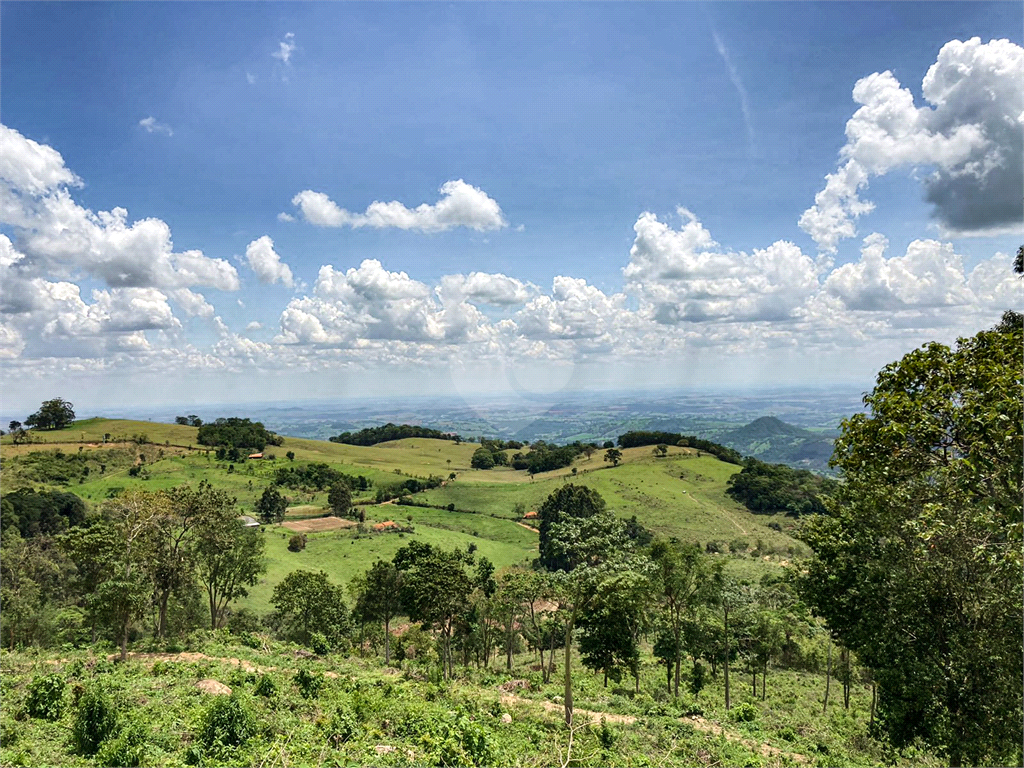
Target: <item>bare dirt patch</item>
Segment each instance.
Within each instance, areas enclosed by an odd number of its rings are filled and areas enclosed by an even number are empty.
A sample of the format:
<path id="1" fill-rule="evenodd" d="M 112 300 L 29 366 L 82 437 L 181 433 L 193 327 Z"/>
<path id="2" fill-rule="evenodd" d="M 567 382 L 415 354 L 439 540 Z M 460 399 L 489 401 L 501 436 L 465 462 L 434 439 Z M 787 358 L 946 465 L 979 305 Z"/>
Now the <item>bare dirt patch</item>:
<path id="1" fill-rule="evenodd" d="M 205 679 L 197 682 L 196 687 L 208 694 L 217 695 L 230 695 L 232 691 L 230 687 L 212 679 Z"/>
<path id="2" fill-rule="evenodd" d="M 283 522 L 281 526 L 290 530 L 301 533 L 319 532 L 356 527 L 357 523 L 353 521 L 330 516 L 328 517 L 303 520 L 291 520 Z"/>

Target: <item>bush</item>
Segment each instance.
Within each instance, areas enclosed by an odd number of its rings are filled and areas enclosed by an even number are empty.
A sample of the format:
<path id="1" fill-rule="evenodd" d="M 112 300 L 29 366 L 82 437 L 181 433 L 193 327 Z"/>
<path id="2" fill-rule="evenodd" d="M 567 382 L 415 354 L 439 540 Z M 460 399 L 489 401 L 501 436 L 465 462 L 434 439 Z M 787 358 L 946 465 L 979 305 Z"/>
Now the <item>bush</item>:
<path id="1" fill-rule="evenodd" d="M 66 685 L 64 678 L 57 674 L 52 674 L 44 676 L 34 676 L 28 687 L 28 695 L 25 702 L 25 711 L 31 717 L 54 721 L 61 717 L 64 707 L 64 696 Z"/>
<path id="2" fill-rule="evenodd" d="M 208 750 L 216 745 L 231 746 L 240 746 L 257 732 L 255 716 L 234 692 L 231 696 L 216 698 L 204 715 L 199 736 L 200 741 Z"/>
<path id="3" fill-rule="evenodd" d="M 117 714 L 107 692 L 98 685 L 94 684 L 85 689 L 78 700 L 72 732 L 75 747 L 80 754 L 88 756 L 95 755 L 104 740 L 114 733 L 117 727 Z"/>
<path id="4" fill-rule="evenodd" d="M 351 740 L 359 734 L 359 726 L 356 719 L 347 707 L 339 707 L 334 714 L 328 724 L 327 728 L 328 740 L 336 749 L 342 744 Z"/>
<path id="5" fill-rule="evenodd" d="M 293 682 L 298 688 L 301 695 L 307 699 L 316 698 L 319 694 L 324 682 L 323 676 L 317 673 L 313 673 L 306 669 L 300 669 L 293 678 Z"/>
<path id="6" fill-rule="evenodd" d="M 729 710 L 729 718 L 735 722 L 752 722 L 757 719 L 759 713 L 756 706 L 748 702 L 744 702 Z"/>
<path id="7" fill-rule="evenodd" d="M 333 650 L 332 646 L 327 637 L 321 632 L 315 631 L 310 634 L 309 645 L 312 651 L 319 656 L 326 656 Z"/>
<path id="8" fill-rule="evenodd" d="M 288 550 L 294 552 L 298 552 L 305 549 L 307 542 L 307 538 L 305 534 L 295 534 L 289 539 Z"/>
<path id="9" fill-rule="evenodd" d="M 237 636 L 243 635 L 247 633 L 258 633 L 262 628 L 259 616 L 250 610 L 245 608 L 240 608 L 232 612 L 228 620 L 227 627 L 230 633 Z"/>
<path id="10" fill-rule="evenodd" d="M 141 765 L 145 756 L 145 731 L 138 722 L 132 722 L 128 727 L 124 728 L 116 738 L 107 740 L 102 744 L 96 759 L 97 765 L 110 766 L 121 766 L 127 768 L 135 768 Z"/>
<path id="11" fill-rule="evenodd" d="M 277 687 L 274 681 L 268 674 L 264 673 L 257 681 L 254 687 L 254 693 L 265 698 L 274 698 L 277 693 Z"/>

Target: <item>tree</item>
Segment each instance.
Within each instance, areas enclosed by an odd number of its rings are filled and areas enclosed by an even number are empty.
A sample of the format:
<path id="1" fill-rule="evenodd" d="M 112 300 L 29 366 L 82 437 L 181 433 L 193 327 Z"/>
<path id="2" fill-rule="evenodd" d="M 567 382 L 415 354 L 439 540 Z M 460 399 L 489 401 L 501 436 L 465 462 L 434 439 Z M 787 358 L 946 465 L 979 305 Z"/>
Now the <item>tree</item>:
<path id="1" fill-rule="evenodd" d="M 271 484 L 265 488 L 255 506 L 255 511 L 261 522 L 268 524 L 279 523 L 284 520 L 288 504 L 287 499 Z"/>
<path id="2" fill-rule="evenodd" d="M 290 450 L 286 452 L 286 458 L 290 461 L 294 461 L 295 457 L 295 452 Z"/>
<path id="3" fill-rule="evenodd" d="M 328 575 L 323 571 L 296 570 L 290 573 L 274 588 L 271 601 L 277 612 L 277 618 L 286 636 L 308 646 L 315 633 L 320 633 L 326 640 L 330 648 L 338 648 L 349 634 L 349 616 L 342 587 L 331 584 Z"/>
<path id="4" fill-rule="evenodd" d="M 833 460 L 845 480 L 828 503 L 829 515 L 810 518 L 801 535 L 816 553 L 801 584 L 803 596 L 826 621 L 840 643 L 872 670 L 878 683 L 878 723 L 897 747 L 919 737 L 956 764 L 1017 764 L 1021 759 L 1022 697 L 1022 518 L 1022 381 L 1024 334 L 1019 326 L 1004 325 L 958 341 L 954 350 L 932 342 L 882 369 L 865 403 L 869 411 L 844 420 Z"/>
<path id="5" fill-rule="evenodd" d="M 604 461 L 613 463 L 613 466 L 617 466 L 622 457 L 622 452 L 619 450 L 614 448 L 610 448 L 605 452 Z"/>
<path id="6" fill-rule="evenodd" d="M 539 528 L 539 553 L 538 564 L 549 571 L 567 570 L 569 561 L 556 555 L 552 545 L 552 529 L 566 517 L 581 518 L 591 517 L 605 509 L 605 502 L 598 492 L 590 488 L 568 483 L 550 494 L 538 510 Z"/>
<path id="7" fill-rule="evenodd" d="M 571 666 L 571 643 L 577 619 L 587 611 L 600 595 L 607 595 L 627 586 L 644 570 L 644 563 L 631 557 L 631 540 L 626 536 L 624 524 L 604 508 L 604 500 L 590 489 L 568 485 L 552 494 L 542 507 L 555 505 L 561 491 L 575 489 L 561 498 L 577 504 L 582 515 L 572 514 L 572 508 L 559 509 L 557 515 L 550 515 L 557 521 L 550 524 L 547 559 L 560 567 L 552 578 L 564 630 L 564 704 L 566 724 L 571 727 L 573 714 Z M 587 490 L 594 497 L 580 493 Z"/>
<path id="8" fill-rule="evenodd" d="M 328 502 L 332 512 L 336 515 L 342 517 L 346 516 L 350 513 L 352 506 L 352 498 L 351 491 L 347 483 L 343 482 L 338 482 L 331 486 L 328 496 Z"/>
<path id="9" fill-rule="evenodd" d="M 485 470 L 493 468 L 495 465 L 494 454 L 488 449 L 484 447 L 479 447 L 473 454 L 471 458 L 471 467 L 475 469 L 480 469 Z"/>
<path id="10" fill-rule="evenodd" d="M 697 607 L 708 603 L 712 596 L 709 592 L 711 566 L 697 544 L 685 544 L 675 540 L 669 541 L 659 540 L 652 545 L 651 558 L 655 565 L 657 584 L 664 609 L 666 626 L 673 641 L 671 645 L 674 670 L 674 695 L 679 696 L 684 621 L 693 614 Z"/>
<path id="11" fill-rule="evenodd" d="M 197 580 L 206 590 L 211 619 L 211 628 L 216 629 L 223 619 L 225 609 L 231 602 L 248 594 L 248 587 L 256 585 L 259 576 L 265 569 L 264 554 L 265 542 L 259 529 L 245 527 L 234 509 L 235 500 L 219 490 L 209 488 L 203 516 L 196 523 L 194 552 Z"/>
<path id="12" fill-rule="evenodd" d="M 448 552 L 425 545 L 420 545 L 414 549 L 413 543 L 397 551 L 393 562 L 397 569 L 404 571 L 403 605 L 411 619 L 431 624 L 440 632 L 442 644 L 442 663 L 444 679 L 451 679 L 454 670 L 451 648 L 451 640 L 456 621 L 468 607 L 473 585 L 464 567 L 470 557 L 458 551 Z"/>
<path id="13" fill-rule="evenodd" d="M 75 421 L 75 414 L 71 403 L 61 398 L 55 398 L 42 403 L 40 410 L 30 415 L 25 421 L 26 425 L 33 428 L 48 430 L 62 429 Z"/>
<path id="14" fill-rule="evenodd" d="M 1024 244 L 1018 248 L 1014 261 L 1013 269 L 1018 274 L 1024 274 Z"/>
<path id="15" fill-rule="evenodd" d="M 401 610 L 403 575 L 393 564 L 379 559 L 366 573 L 362 587 L 358 596 L 355 612 L 362 621 L 379 621 L 384 624 L 385 640 L 385 661 L 390 664 L 390 622 Z"/>

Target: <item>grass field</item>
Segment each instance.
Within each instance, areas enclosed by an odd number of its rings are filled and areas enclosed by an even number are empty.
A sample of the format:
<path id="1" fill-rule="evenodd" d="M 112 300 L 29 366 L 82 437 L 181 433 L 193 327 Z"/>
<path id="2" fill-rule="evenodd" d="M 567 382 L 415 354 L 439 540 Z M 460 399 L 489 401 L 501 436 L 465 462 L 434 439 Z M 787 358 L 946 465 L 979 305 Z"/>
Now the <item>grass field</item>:
<path id="1" fill-rule="evenodd" d="M 357 495 L 356 502 L 366 507 L 367 525 L 388 519 L 416 526 L 414 534 L 368 534 L 359 537 L 353 529 L 310 534 L 306 552 L 287 552 L 288 531 L 268 528 L 269 571 L 245 604 L 260 611 L 268 610 L 272 587 L 294 567 L 316 567 L 344 583 L 379 557 L 388 558 L 411 537 L 440 546 L 466 548 L 472 542 L 499 567 L 536 557 L 537 534 L 520 526 L 514 508 L 536 509 L 549 494 L 568 481 L 598 490 L 617 516 L 636 519 L 657 534 L 705 544 L 712 541 L 732 543 L 738 554 L 728 557 L 728 569 L 740 576 L 754 579 L 778 567 L 804 548 L 784 532 L 794 524 L 788 519 L 754 515 L 725 495 L 726 481 L 740 468 L 687 448 L 670 447 L 668 457 L 656 458 L 649 446 L 624 450 L 621 465 L 614 467 L 604 461 L 604 450 L 580 456 L 573 466 L 534 476 L 507 468 L 475 471 L 468 466 L 477 444 L 413 438 L 366 447 L 292 438 L 263 452 L 270 458 L 229 464 L 195 443 L 195 427 L 124 420 L 90 419 L 60 431 L 41 433 L 42 443 L 12 446 L 8 435 L 1 440 L 5 490 L 28 453 L 43 451 L 100 456 L 103 451 L 121 451 L 101 472 L 95 461 L 88 475 L 68 481 L 66 488 L 96 505 L 126 488 L 164 489 L 206 481 L 236 498 L 239 514 L 253 514 L 255 504 L 278 468 L 320 461 L 350 475 L 365 475 L 373 484 L 370 490 Z M 376 489 L 416 477 L 447 476 L 453 471 L 458 479 L 412 497 L 415 502 L 444 507 L 454 505 L 455 511 L 403 505 L 372 505 Z M 327 513 L 327 493 L 284 489 L 291 519 L 316 518 Z M 151 442 L 143 446 L 129 441 L 103 445 L 104 435 L 127 439 L 144 433 Z M 137 477 L 128 475 L 141 454 L 146 458 Z M 758 558 L 744 554 L 761 544 Z M 775 521 L 783 531 L 767 527 Z"/>

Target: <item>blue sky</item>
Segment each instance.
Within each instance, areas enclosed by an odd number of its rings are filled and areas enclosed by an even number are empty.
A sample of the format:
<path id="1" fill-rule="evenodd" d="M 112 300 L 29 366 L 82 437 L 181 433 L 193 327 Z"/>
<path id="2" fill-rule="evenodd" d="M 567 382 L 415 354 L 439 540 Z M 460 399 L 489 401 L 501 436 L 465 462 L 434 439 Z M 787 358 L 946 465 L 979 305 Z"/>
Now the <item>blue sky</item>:
<path id="1" fill-rule="evenodd" d="M 149 382 L 130 396 L 142 402 L 229 394 L 257 380 L 261 397 L 371 395 L 384 379 L 393 393 L 479 388 L 703 384 L 869 383 L 878 366 L 930 339 L 949 340 L 990 324 L 1022 294 L 994 268 L 1023 241 L 1020 178 L 1022 6 L 1012 3 L 242 4 L 199 3 L 5 3 L 0 9 L 3 180 L 18 210 L 0 209 L 0 231 L 8 240 L 1 340 L 5 400 L 21 406 L 71 380 L 85 403 L 107 404 L 112 382 Z M 153 219 L 165 224 L 174 245 L 160 245 Z M 399 206 L 368 217 L 375 200 Z M 202 251 L 189 268 L 175 254 Z M 99 216 L 126 208 L 121 225 Z M 933 66 L 937 72 L 929 95 L 923 82 Z"/>

